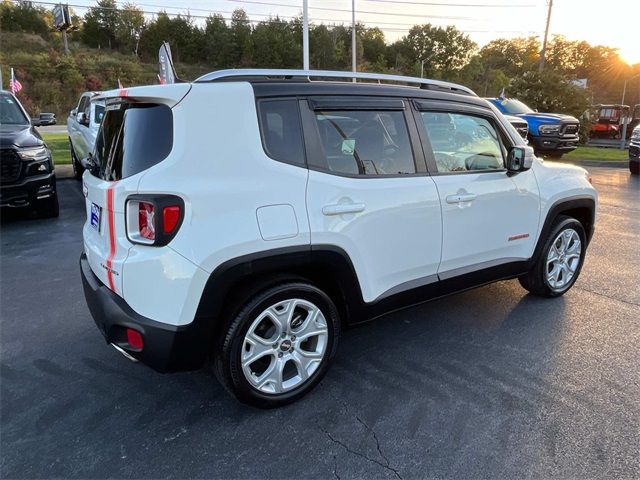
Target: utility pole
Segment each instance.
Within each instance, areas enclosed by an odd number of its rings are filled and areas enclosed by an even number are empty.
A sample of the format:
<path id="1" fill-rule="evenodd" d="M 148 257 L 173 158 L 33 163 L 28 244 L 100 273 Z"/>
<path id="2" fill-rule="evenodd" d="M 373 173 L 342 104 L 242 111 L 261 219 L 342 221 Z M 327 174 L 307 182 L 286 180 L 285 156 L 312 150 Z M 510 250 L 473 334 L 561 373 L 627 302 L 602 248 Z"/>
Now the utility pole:
<path id="1" fill-rule="evenodd" d="M 303 0 L 303 70 L 310 70 L 309 59 L 309 33 L 308 10 L 308 0 Z"/>
<path id="2" fill-rule="evenodd" d="M 352 71 L 355 73 L 357 70 L 357 65 L 356 44 L 356 32 L 355 9 L 355 0 L 352 0 Z M 353 81 L 355 82 L 356 80 L 354 77 Z"/>
<path id="3" fill-rule="evenodd" d="M 69 51 L 67 35 L 67 30 L 65 29 L 63 30 L 61 30 L 61 32 L 63 43 L 64 51 L 66 55 L 69 55 L 70 51 Z"/>
<path id="4" fill-rule="evenodd" d="M 544 70 L 546 58 L 546 52 L 548 35 L 553 4 L 553 0 L 548 0 L 549 2 L 548 8 L 548 12 L 542 49 L 540 57 L 539 70 L 541 72 Z"/>
<path id="5" fill-rule="evenodd" d="M 630 111 L 628 115 L 624 117 L 624 103 L 626 94 L 626 90 L 628 81 L 640 77 L 640 73 L 636 75 L 631 77 L 625 80 L 623 90 L 621 104 L 622 107 L 621 112 L 621 119 L 623 123 L 623 126 L 620 143 L 620 149 L 625 149 L 626 143 L 626 137 L 628 124 L 631 119 L 632 112 Z"/>

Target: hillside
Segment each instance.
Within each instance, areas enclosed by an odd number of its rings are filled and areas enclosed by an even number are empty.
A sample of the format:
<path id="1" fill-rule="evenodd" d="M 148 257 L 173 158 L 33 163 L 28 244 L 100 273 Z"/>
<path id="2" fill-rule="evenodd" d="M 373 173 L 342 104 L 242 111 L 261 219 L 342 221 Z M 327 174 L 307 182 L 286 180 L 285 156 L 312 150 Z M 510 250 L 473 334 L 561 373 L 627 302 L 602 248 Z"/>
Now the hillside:
<path id="1" fill-rule="evenodd" d="M 42 111 L 55 112 L 61 122 L 66 117 L 69 111 L 76 103 L 81 92 L 88 90 L 98 90 L 116 88 L 119 80 L 126 86 L 131 86 L 157 83 L 158 67 L 156 63 L 144 63 L 134 56 L 103 49 L 89 48 L 73 41 L 70 45 L 71 55 L 63 55 L 59 37 L 52 35 L 52 39 L 45 39 L 38 35 L 13 32 L 0 32 L 0 63 L 3 75 L 3 88 L 7 89 L 11 66 L 24 87 L 18 96 L 30 114 L 35 115 Z M 186 65 L 178 63 L 176 68 L 180 77 L 190 79 L 209 71 L 205 66 L 195 65 Z"/>

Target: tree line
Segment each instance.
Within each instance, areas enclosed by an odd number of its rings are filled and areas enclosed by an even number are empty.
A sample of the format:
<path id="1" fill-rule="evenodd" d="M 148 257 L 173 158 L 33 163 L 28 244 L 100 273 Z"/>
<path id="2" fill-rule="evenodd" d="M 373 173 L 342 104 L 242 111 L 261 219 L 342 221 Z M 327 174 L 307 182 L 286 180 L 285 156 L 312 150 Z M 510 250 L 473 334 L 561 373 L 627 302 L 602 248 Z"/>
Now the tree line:
<path id="1" fill-rule="evenodd" d="M 633 67 L 625 65 L 614 48 L 591 45 L 584 41 L 571 41 L 557 35 L 549 42 L 544 73 L 538 72 L 541 44 L 537 37 L 493 40 L 480 48 L 467 34 L 452 26 L 443 27 L 426 23 L 413 26 L 405 36 L 394 42 L 387 42 L 383 30 L 360 23 L 356 27 L 356 57 L 359 70 L 419 76 L 423 69 L 425 77 L 456 81 L 472 88 L 481 96 L 497 96 L 504 87 L 509 96 L 517 97 L 542 111 L 560 111 L 580 115 L 591 103 L 618 102 L 624 81 L 640 71 L 640 64 Z M 73 15 L 75 29 L 70 34 L 73 59 L 60 60 L 58 33 L 52 30 L 52 12 L 29 2 L 12 2 L 5 0 L 0 4 L 0 25 L 3 32 L 18 32 L 38 35 L 49 43 L 49 50 L 59 47 L 54 57 L 72 68 L 86 55 L 89 49 L 102 55 L 116 56 L 120 62 L 142 65 L 141 71 L 156 61 L 158 48 L 163 41 L 168 41 L 180 69 L 207 71 L 223 68 L 302 68 L 302 18 L 286 20 L 276 16 L 256 23 L 241 9 L 235 10 L 229 19 L 218 13 L 207 16 L 173 15 L 161 12 L 150 17 L 132 2 L 118 6 L 114 0 L 100 0 L 82 16 Z M 313 69 L 349 70 L 351 66 L 351 26 L 315 24 L 310 26 L 310 64 Z M 85 85 L 76 77 L 74 88 L 102 88 L 101 72 L 94 72 L 78 67 L 85 80 Z M 628 101 L 640 103 L 640 84 L 629 83 Z M 135 83 L 140 81 L 133 66 L 124 74 L 126 80 Z M 571 80 L 588 79 L 588 89 L 577 88 Z M 12 63 L 8 54 L 2 54 L 2 64 Z"/>

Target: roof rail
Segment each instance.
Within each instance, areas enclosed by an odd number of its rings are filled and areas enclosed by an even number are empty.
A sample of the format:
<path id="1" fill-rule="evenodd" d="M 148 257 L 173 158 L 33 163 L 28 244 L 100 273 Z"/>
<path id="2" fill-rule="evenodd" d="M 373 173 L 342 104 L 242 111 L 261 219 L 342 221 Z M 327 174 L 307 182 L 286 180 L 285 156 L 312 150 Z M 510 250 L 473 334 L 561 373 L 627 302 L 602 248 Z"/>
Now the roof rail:
<path id="1" fill-rule="evenodd" d="M 193 82 L 199 83 L 223 80 L 231 80 L 236 77 L 240 80 L 246 80 L 252 77 L 258 78 L 281 77 L 288 79 L 301 78 L 309 81 L 313 78 L 324 79 L 334 78 L 339 79 L 352 79 L 371 80 L 380 82 L 392 82 L 410 84 L 416 84 L 425 89 L 433 88 L 452 91 L 450 92 L 477 96 L 471 89 L 457 84 L 443 81 L 405 76 L 360 72 L 313 70 L 277 69 L 229 69 L 211 72 L 200 77 Z"/>

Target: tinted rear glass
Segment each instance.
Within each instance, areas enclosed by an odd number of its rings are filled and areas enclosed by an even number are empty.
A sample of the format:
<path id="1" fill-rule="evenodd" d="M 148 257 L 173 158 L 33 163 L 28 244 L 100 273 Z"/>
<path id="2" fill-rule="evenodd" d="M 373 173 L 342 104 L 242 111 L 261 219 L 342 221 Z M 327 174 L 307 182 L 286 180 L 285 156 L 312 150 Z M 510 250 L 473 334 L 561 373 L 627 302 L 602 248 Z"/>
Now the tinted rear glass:
<path id="1" fill-rule="evenodd" d="M 287 163 L 301 166 L 305 164 L 305 157 L 302 130 L 297 99 L 281 99 L 279 100 L 264 100 L 259 103 L 259 113 L 265 151 L 273 159 Z"/>
<path id="2" fill-rule="evenodd" d="M 173 122 L 171 109 L 165 105 L 149 104 L 120 104 L 108 108 L 104 116 L 96 142 L 94 157 L 99 167 L 98 176 L 104 180 L 113 181 L 129 177 L 147 169 L 155 165 L 167 157 L 172 148 L 173 140 Z"/>

